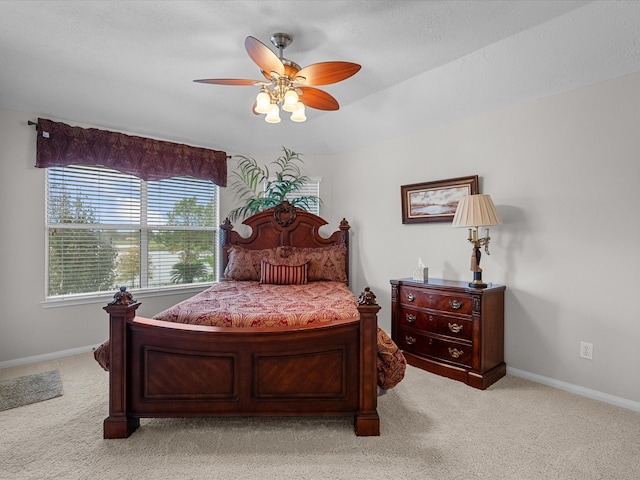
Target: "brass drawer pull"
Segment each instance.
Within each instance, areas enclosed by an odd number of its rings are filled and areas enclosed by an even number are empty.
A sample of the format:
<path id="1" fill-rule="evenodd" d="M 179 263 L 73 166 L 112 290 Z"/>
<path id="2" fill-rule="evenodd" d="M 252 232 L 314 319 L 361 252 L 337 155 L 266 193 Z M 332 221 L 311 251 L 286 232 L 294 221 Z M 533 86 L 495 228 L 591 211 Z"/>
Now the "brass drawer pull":
<path id="1" fill-rule="evenodd" d="M 463 325 L 448 323 L 448 326 L 450 330 L 454 333 L 458 333 L 462 331 L 463 329 Z"/>
<path id="2" fill-rule="evenodd" d="M 449 348 L 448 350 L 451 357 L 456 358 L 456 359 L 462 356 L 465 353 L 461 350 L 459 350 L 455 348 Z"/>
<path id="3" fill-rule="evenodd" d="M 412 323 L 416 321 L 416 315 L 412 314 L 406 314 L 406 319 L 408 323 Z"/>
<path id="4" fill-rule="evenodd" d="M 449 304 L 452 308 L 456 310 L 460 309 L 463 305 L 463 302 L 456 300 L 449 300 Z"/>
<path id="5" fill-rule="evenodd" d="M 406 336 L 405 339 L 406 344 L 408 345 L 412 345 L 416 343 L 416 338 L 408 336 Z"/>
<path id="6" fill-rule="evenodd" d="M 410 293 L 406 295 L 406 299 L 410 302 L 413 302 L 415 299 L 415 295 L 414 295 Z"/>

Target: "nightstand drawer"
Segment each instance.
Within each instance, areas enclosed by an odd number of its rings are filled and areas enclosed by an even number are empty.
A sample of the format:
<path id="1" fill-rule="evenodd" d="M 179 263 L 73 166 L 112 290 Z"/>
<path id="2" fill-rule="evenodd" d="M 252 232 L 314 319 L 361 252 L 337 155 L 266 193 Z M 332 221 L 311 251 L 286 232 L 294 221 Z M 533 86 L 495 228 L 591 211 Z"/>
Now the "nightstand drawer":
<path id="1" fill-rule="evenodd" d="M 402 306 L 400 309 L 399 324 L 404 327 L 409 327 L 423 331 L 465 340 L 471 341 L 472 337 L 473 321 L 469 318 L 457 317 L 415 310 Z"/>
<path id="2" fill-rule="evenodd" d="M 409 329 L 400 328 L 398 332 L 399 336 L 396 341 L 400 348 L 409 352 L 468 367 L 472 366 L 473 357 L 472 344 L 460 343 L 432 337 L 420 333 Z"/>
<path id="3" fill-rule="evenodd" d="M 402 305 L 413 306 L 457 314 L 468 315 L 472 314 L 472 307 L 471 296 L 463 294 L 455 295 L 446 294 L 431 290 L 402 286 L 399 290 L 399 301 Z"/>

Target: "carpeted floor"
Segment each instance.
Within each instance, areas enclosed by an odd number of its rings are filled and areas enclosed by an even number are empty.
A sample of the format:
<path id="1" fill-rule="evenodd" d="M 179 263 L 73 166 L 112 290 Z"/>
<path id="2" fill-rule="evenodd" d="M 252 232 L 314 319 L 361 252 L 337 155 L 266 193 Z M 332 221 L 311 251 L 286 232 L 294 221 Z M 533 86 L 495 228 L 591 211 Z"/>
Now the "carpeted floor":
<path id="1" fill-rule="evenodd" d="M 167 419 L 145 420 L 131 438 L 124 440 L 102 440 L 102 421 L 107 414 L 107 376 L 89 354 L 42 363 L 0 370 L 0 380 L 56 369 L 61 373 L 65 396 L 0 412 L 0 480 L 82 479 L 119 480 L 199 479 L 252 480 L 272 479 L 321 480 L 342 479 L 500 480 L 597 479 L 634 480 L 640 477 L 640 414 L 514 377 L 507 376 L 484 392 L 409 366 L 405 380 L 379 399 L 382 436 L 361 439 L 353 434 L 352 419 L 304 418 L 300 419 L 280 418 Z"/>

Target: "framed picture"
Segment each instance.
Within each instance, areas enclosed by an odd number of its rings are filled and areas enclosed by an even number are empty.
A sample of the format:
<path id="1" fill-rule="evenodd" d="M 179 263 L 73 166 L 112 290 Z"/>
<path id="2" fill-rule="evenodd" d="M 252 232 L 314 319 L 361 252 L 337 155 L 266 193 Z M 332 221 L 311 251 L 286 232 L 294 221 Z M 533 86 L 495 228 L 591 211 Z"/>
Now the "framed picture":
<path id="1" fill-rule="evenodd" d="M 479 193 L 478 182 L 478 175 L 401 186 L 402 206 L 402 223 L 407 224 L 411 223 L 442 222 L 452 221 L 460 198 L 465 196 Z"/>

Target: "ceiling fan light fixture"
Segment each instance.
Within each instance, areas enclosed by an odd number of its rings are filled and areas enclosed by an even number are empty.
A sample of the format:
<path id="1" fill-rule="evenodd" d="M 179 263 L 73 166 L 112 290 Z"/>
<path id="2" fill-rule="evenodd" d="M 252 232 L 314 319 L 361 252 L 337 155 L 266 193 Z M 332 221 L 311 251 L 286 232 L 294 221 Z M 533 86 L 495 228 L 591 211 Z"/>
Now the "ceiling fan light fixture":
<path id="1" fill-rule="evenodd" d="M 256 104 L 255 111 L 260 114 L 267 114 L 269 111 L 271 103 L 271 99 L 269 94 L 263 89 L 256 97 Z"/>
<path id="2" fill-rule="evenodd" d="M 217 85 L 254 86 L 261 87 L 252 108 L 253 113 L 266 115 L 265 120 L 269 123 L 280 123 L 280 109 L 291 113 L 291 119 L 296 122 L 306 121 L 305 107 L 326 111 L 334 111 L 340 109 L 337 100 L 328 93 L 315 87 L 332 84 L 345 80 L 358 72 L 362 66 L 351 62 L 334 61 L 315 63 L 302 68 L 296 63 L 283 57 L 283 51 L 292 41 L 292 36 L 285 33 L 275 33 L 271 38 L 272 44 L 279 50 L 279 56 L 255 37 L 249 36 L 245 38 L 245 48 L 250 58 L 258 67 L 266 80 L 258 80 L 231 78 L 196 79 L 194 82 Z M 299 100 L 304 94 L 304 106 Z"/>
<path id="3" fill-rule="evenodd" d="M 303 103 L 299 101 L 298 101 L 296 105 L 296 109 L 293 112 L 290 118 L 292 121 L 297 122 L 304 122 L 306 119 L 305 111 L 305 107 Z"/>
<path id="4" fill-rule="evenodd" d="M 269 110 L 265 118 L 266 123 L 280 123 L 281 120 L 279 114 L 279 109 L 277 105 L 278 104 L 273 103 L 271 104 L 270 105 Z"/>
<path id="5" fill-rule="evenodd" d="M 289 112 L 293 112 L 297 109 L 297 105 L 299 100 L 299 97 L 295 89 L 291 88 L 286 91 L 284 96 L 282 108 L 285 111 Z"/>

